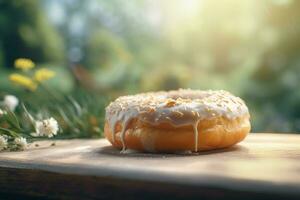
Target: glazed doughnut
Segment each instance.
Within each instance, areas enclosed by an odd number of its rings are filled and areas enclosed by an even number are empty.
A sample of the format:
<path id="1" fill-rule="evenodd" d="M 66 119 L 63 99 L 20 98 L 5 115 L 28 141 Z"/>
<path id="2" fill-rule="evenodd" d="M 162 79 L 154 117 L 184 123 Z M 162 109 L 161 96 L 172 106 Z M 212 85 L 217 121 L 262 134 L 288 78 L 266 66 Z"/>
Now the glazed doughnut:
<path id="1" fill-rule="evenodd" d="M 250 117 L 248 109 L 243 100 L 226 91 L 215 91 L 209 90 L 207 91 L 184 89 L 173 91 L 168 91 L 154 92 L 120 97 L 111 103 L 106 107 L 106 111 L 104 132 L 105 136 L 114 147 L 124 150 L 129 149 L 147 152 L 173 152 L 188 151 L 195 152 L 223 148 L 231 146 L 243 140 L 250 131 Z"/>

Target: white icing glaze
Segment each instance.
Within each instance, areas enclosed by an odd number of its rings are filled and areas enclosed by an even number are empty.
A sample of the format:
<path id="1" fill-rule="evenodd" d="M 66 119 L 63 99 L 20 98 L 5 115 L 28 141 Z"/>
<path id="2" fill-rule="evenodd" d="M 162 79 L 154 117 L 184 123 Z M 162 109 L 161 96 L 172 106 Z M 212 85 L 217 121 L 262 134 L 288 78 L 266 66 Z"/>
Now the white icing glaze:
<path id="1" fill-rule="evenodd" d="M 238 97 L 234 96 L 230 93 L 222 90 L 218 91 L 207 90 L 207 91 L 183 89 L 176 91 L 148 93 L 120 97 L 110 104 L 106 109 L 106 120 L 109 124 L 112 134 L 113 142 L 115 139 L 115 127 L 118 122 L 122 124 L 121 139 L 124 151 L 126 150 L 125 135 L 128 124 L 134 118 L 153 125 L 158 125 L 162 123 L 168 123 L 175 127 L 190 125 L 193 126 L 195 137 L 195 150 L 197 153 L 198 147 L 198 123 L 203 119 L 208 119 L 222 116 L 229 119 L 233 119 L 240 116 L 249 115 L 248 109 L 243 100 Z"/>

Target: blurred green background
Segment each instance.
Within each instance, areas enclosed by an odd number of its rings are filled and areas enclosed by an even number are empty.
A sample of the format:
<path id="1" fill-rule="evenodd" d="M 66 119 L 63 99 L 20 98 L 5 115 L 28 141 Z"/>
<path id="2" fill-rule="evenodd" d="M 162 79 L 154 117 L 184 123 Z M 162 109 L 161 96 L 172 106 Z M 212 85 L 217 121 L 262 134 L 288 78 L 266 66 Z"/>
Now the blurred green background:
<path id="1" fill-rule="evenodd" d="M 249 107 L 252 118 L 252 132 L 300 132 L 300 1 L 292 0 L 167 0 L 133 0 L 129 1 L 115 0 L 88 0 L 0 0 L 0 91 L 4 94 L 9 93 L 23 98 L 32 103 L 36 101 L 40 107 L 43 101 L 39 101 L 32 94 L 14 87 L 8 80 L 8 74 L 12 73 L 14 60 L 19 57 L 31 59 L 41 66 L 46 66 L 56 71 L 57 77 L 49 83 L 55 90 L 67 95 L 74 94 L 81 97 L 87 94 L 98 96 L 90 103 L 99 105 L 96 110 L 103 116 L 104 108 L 108 101 L 120 95 L 131 94 L 147 91 L 166 90 L 181 88 L 204 89 L 224 89 L 242 97 Z"/>

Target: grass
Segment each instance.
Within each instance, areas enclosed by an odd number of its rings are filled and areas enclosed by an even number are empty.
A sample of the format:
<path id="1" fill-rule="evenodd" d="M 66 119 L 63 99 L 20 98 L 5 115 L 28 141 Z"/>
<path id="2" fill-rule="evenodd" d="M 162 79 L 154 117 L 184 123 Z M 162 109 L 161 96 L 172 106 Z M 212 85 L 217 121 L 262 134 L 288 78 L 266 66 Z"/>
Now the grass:
<path id="1" fill-rule="evenodd" d="M 9 94 L 15 95 L 19 99 L 20 103 L 14 113 L 19 122 L 24 126 L 26 126 L 26 120 L 24 120 L 24 110 L 21 105 L 23 104 L 34 119 L 39 120 L 52 117 L 56 119 L 60 126 L 60 131 L 56 138 L 64 139 L 65 138 L 93 138 L 102 137 L 105 107 L 108 102 L 107 95 L 88 91 L 80 87 L 80 85 L 75 85 L 73 78 L 66 68 L 60 67 L 52 68 L 45 65 L 41 67 L 46 67 L 56 72 L 56 77 L 46 82 L 44 87 L 40 87 L 34 92 L 16 86 L 9 82 L 8 77 L 12 71 L 4 69 L 0 70 L 0 102 L 3 96 Z M 10 126 L 6 128 L 14 128 Z"/>

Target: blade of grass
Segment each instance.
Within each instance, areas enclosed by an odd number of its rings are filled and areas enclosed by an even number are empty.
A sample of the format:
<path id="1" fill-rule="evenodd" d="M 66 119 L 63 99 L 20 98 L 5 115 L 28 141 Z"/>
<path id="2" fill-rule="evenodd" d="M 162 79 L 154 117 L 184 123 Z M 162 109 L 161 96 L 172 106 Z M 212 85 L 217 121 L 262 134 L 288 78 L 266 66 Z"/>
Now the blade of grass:
<path id="1" fill-rule="evenodd" d="M 68 96 L 68 99 L 74 107 L 78 115 L 81 115 L 82 113 L 82 109 L 78 102 L 71 96 Z"/>
<path id="2" fill-rule="evenodd" d="M 57 108 L 59 113 L 63 119 L 67 124 L 67 125 L 71 127 L 74 125 L 72 123 L 63 110 L 59 107 Z"/>
<path id="3" fill-rule="evenodd" d="M 15 137 L 19 137 L 19 135 L 15 132 L 11 130 L 4 128 L 0 127 L 0 130 L 4 132 L 9 133 L 9 135 Z"/>
<path id="4" fill-rule="evenodd" d="M 35 121 L 31 114 L 30 114 L 24 104 L 22 103 L 21 105 L 24 111 L 26 116 L 28 117 L 26 118 L 30 120 L 29 121 L 32 127 L 35 128 Z"/>
<path id="5" fill-rule="evenodd" d="M 15 112 L 13 112 L 8 109 L 7 111 L 7 115 L 5 115 L 7 119 L 7 122 L 12 126 L 17 129 L 19 130 L 17 131 L 22 131 L 22 127 L 21 129 L 20 124 L 17 117 L 14 113 Z"/>

